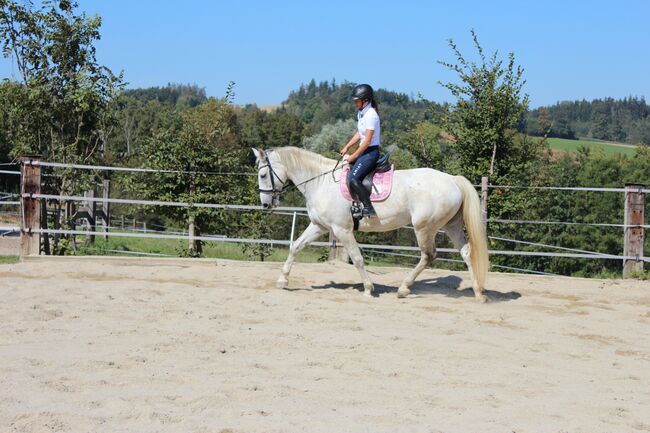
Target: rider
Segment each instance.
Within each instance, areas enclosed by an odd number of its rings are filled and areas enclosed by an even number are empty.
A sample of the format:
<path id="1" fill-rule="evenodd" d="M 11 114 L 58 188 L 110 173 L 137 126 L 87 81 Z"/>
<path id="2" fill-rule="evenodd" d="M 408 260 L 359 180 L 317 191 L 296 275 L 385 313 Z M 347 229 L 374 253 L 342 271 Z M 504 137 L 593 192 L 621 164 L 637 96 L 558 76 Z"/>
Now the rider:
<path id="1" fill-rule="evenodd" d="M 372 87 L 367 84 L 360 84 L 353 88 L 352 97 L 357 113 L 358 120 L 357 131 L 343 148 L 340 153 L 348 163 L 353 165 L 348 175 L 348 185 L 353 197 L 363 204 L 362 217 L 377 217 L 370 199 L 370 194 L 362 184 L 364 178 L 375 166 L 379 157 L 380 135 L 380 119 L 378 113 L 378 104 L 375 99 Z M 359 148 L 351 155 L 346 155 L 349 149 L 360 140 Z"/>

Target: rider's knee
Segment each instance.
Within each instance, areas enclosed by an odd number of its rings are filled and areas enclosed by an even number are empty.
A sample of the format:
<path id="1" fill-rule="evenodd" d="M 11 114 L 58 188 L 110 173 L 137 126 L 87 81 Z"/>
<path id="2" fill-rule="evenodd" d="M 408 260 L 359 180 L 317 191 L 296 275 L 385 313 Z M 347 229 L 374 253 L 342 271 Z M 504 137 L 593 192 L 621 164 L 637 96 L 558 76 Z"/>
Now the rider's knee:
<path id="1" fill-rule="evenodd" d="M 354 187 L 358 187 L 362 185 L 362 181 L 356 178 L 357 177 L 352 177 L 349 182 L 350 185 Z"/>

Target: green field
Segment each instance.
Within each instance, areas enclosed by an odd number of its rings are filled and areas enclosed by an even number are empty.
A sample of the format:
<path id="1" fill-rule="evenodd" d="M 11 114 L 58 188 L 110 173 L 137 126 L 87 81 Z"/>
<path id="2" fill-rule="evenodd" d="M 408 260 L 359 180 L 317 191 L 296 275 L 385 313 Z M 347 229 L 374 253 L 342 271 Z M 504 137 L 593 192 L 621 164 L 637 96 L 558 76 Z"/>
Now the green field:
<path id="1" fill-rule="evenodd" d="M 184 240 L 119 237 L 109 237 L 107 241 L 98 237 L 93 246 L 83 246 L 77 251 L 77 255 L 134 255 L 127 252 L 142 252 L 159 254 L 171 257 L 184 257 L 188 243 Z M 251 260 L 256 261 L 260 259 L 244 253 L 240 244 L 236 243 L 215 241 L 204 243 L 202 258 L 217 258 L 235 260 Z M 327 257 L 328 247 L 307 247 L 296 256 L 296 262 L 313 263 L 321 261 Z M 366 251 L 366 260 L 373 265 L 386 266 L 395 266 L 415 263 L 417 258 L 398 258 L 382 259 L 382 256 Z M 282 262 L 287 258 L 288 248 L 284 246 L 274 246 L 270 256 L 265 257 L 266 261 Z M 84 236 L 77 236 L 78 240 L 83 244 Z M 126 251 L 121 253 L 107 250 Z"/>
<path id="2" fill-rule="evenodd" d="M 0 264 L 11 264 L 16 263 L 19 261 L 19 257 L 17 256 L 0 256 Z"/>
<path id="3" fill-rule="evenodd" d="M 614 143 L 581 139 L 574 140 L 558 138 L 547 138 L 548 142 L 551 149 L 555 150 L 559 150 L 567 152 L 577 152 L 580 146 L 584 146 L 589 148 L 593 151 L 599 151 L 603 152 L 607 155 L 623 154 L 624 155 L 630 156 L 634 155 L 636 146 L 619 143 Z"/>

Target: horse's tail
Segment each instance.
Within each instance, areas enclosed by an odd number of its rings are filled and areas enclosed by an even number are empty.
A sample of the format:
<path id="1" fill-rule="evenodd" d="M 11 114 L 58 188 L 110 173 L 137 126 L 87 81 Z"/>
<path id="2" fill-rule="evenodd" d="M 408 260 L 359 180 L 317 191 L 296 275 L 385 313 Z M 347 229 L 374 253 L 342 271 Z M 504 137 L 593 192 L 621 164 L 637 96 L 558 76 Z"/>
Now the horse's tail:
<path id="1" fill-rule="evenodd" d="M 469 238 L 470 256 L 474 278 L 476 282 L 478 290 L 482 290 L 485 286 L 489 264 L 487 240 L 484 226 L 481 217 L 481 210 L 478 195 L 472 184 L 464 176 L 454 176 L 455 182 L 462 191 L 463 199 L 462 212 L 464 221 Z"/>

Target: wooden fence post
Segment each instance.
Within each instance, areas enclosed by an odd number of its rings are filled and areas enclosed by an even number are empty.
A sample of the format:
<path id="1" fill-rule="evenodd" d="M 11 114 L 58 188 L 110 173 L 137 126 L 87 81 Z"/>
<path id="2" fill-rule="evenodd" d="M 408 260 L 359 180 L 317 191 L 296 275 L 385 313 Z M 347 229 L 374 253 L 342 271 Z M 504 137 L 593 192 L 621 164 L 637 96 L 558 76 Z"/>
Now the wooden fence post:
<path id="1" fill-rule="evenodd" d="M 21 157 L 21 210 L 22 214 L 21 223 L 21 256 L 40 255 L 40 233 L 33 233 L 34 230 L 40 230 L 40 223 L 41 201 L 37 198 L 30 197 L 30 194 L 40 194 L 41 190 L 41 177 L 40 156 L 34 156 L 29 155 Z"/>
<path id="2" fill-rule="evenodd" d="M 481 183 L 481 216 L 485 230 L 487 231 L 488 209 L 488 184 L 489 184 L 487 176 L 483 176 Z"/>
<path id="3" fill-rule="evenodd" d="M 633 272 L 643 271 L 644 243 L 644 218 L 645 196 L 643 192 L 644 185 L 638 184 L 626 184 L 624 204 L 625 209 L 624 224 L 624 256 L 633 258 L 623 260 L 623 278 L 629 278 Z"/>

